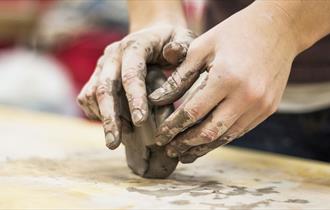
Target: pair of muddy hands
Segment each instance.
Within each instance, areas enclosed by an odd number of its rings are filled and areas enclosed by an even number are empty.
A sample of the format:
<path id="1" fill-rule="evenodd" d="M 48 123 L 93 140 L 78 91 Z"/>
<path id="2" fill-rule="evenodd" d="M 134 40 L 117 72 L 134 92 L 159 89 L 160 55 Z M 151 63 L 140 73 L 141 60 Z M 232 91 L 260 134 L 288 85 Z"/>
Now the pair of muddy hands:
<path id="1" fill-rule="evenodd" d="M 159 71 L 161 75 L 162 69 L 176 68 L 184 59 L 188 50 L 190 42 L 194 39 L 195 35 L 190 31 L 184 28 L 174 28 L 171 26 L 160 26 L 133 33 L 129 35 L 122 40 L 110 45 L 105 49 L 104 54 L 99 60 L 93 74 L 82 90 L 78 97 L 78 101 L 85 114 L 92 119 L 102 120 L 105 133 L 106 144 L 108 148 L 113 149 L 117 148 L 124 139 L 122 139 L 122 130 L 127 121 L 132 122 L 134 126 L 139 127 L 147 121 L 151 109 L 155 106 L 162 106 L 172 104 L 173 99 L 164 100 L 147 97 L 147 86 L 156 87 L 154 83 L 159 84 L 159 81 L 152 81 L 146 84 L 147 73 L 150 72 L 150 66 L 154 66 L 152 71 Z M 182 95 L 175 91 L 175 77 L 179 75 L 172 75 L 164 85 L 162 89 L 157 90 L 153 95 L 162 90 L 173 90 L 172 94 L 177 98 Z M 130 119 L 125 119 L 120 101 L 125 92 L 129 107 Z M 162 75 L 163 83 L 165 81 Z M 162 34 L 158 33 L 162 30 Z M 126 122 L 123 122 L 124 118 Z"/>
<path id="2" fill-rule="evenodd" d="M 107 47 L 103 55 L 98 62 L 96 69 L 92 76 L 79 95 L 78 100 L 86 115 L 102 121 L 105 133 L 106 145 L 111 149 L 117 148 L 122 141 L 126 145 L 128 163 L 135 172 L 143 176 L 155 165 L 172 170 L 167 163 L 171 160 L 179 161 L 183 163 L 190 163 L 212 150 L 241 136 L 252 129 L 276 111 L 287 82 L 292 62 L 299 51 L 294 35 L 287 23 L 287 16 L 283 15 L 283 11 L 273 5 L 260 1 L 237 13 L 195 39 L 193 33 L 184 28 L 167 25 L 157 24 L 130 34 L 122 40 Z M 176 68 L 171 76 L 161 85 L 151 87 L 156 80 L 152 80 L 146 85 L 150 70 L 149 66 L 156 66 L 160 69 L 169 68 Z M 168 106 L 185 95 L 186 96 L 180 106 L 171 114 L 167 113 L 157 121 L 158 112 L 153 111 L 158 107 Z M 147 140 L 141 140 L 144 132 L 137 131 L 150 128 L 148 132 L 154 134 Z M 140 140 L 147 150 L 134 150 Z M 128 108 L 124 108 L 121 97 L 127 98 Z M 153 165 L 152 161 L 156 154 L 162 154 L 160 158 Z M 143 157 L 139 163 L 135 162 L 133 157 Z M 136 170 L 139 164 L 144 170 Z M 161 148 L 161 152 L 156 152 L 155 148 Z M 125 113 L 130 113 L 130 116 L 124 117 Z M 264 18 L 273 16 L 279 18 Z M 283 33 L 288 35 L 283 38 Z"/>

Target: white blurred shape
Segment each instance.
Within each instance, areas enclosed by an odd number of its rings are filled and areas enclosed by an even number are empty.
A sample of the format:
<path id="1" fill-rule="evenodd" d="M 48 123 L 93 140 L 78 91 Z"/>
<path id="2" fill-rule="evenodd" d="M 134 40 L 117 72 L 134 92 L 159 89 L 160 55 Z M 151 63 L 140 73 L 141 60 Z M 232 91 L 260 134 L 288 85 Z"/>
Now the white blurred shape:
<path id="1" fill-rule="evenodd" d="M 65 74 L 64 67 L 57 62 L 56 60 L 49 56 L 38 54 L 31 51 L 19 48 L 16 49 L 4 51 L 0 54 L 0 103 L 3 104 L 19 106 L 30 109 L 53 112 L 72 115 L 76 115 L 77 111 L 74 100 L 74 89 L 69 77 Z"/>

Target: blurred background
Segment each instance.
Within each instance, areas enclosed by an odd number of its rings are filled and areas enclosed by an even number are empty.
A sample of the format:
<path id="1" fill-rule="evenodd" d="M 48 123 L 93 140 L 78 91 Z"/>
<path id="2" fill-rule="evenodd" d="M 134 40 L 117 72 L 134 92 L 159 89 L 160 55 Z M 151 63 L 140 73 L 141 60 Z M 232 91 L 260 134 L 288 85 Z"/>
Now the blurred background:
<path id="1" fill-rule="evenodd" d="M 125 1 L 90 0 L 0 0 L 0 103 L 30 109 L 58 113 L 68 115 L 81 115 L 75 101 L 76 96 L 93 71 L 97 59 L 103 52 L 105 46 L 123 37 L 126 32 L 127 24 L 127 15 Z"/>
<path id="2" fill-rule="evenodd" d="M 93 71 L 97 60 L 103 53 L 104 48 L 109 44 L 122 38 L 127 32 L 127 16 L 126 1 L 117 0 L 0 0 L 0 104 L 14 106 L 28 109 L 51 112 L 68 115 L 83 116 L 75 102 L 76 95 L 89 78 Z M 202 7 L 204 1 L 187 1 L 184 5 L 192 18 L 198 7 Z"/>

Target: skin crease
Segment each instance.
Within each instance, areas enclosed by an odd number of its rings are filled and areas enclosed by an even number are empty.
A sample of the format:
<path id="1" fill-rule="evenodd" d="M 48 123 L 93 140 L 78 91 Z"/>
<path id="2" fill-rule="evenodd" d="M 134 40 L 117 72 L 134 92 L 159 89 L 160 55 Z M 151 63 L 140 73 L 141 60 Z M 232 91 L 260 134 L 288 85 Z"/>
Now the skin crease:
<path id="1" fill-rule="evenodd" d="M 116 119 L 114 90 L 106 91 L 109 106 L 102 108 L 96 99 L 96 90 L 103 90 L 107 80 L 118 81 L 125 89 L 134 123 L 138 125 L 146 119 L 146 99 L 144 79 L 146 63 L 162 64 L 169 63 L 176 65 L 186 56 L 183 62 L 163 86 L 149 96 L 149 100 L 156 105 L 162 105 L 172 103 L 185 93 L 197 79 L 201 72 L 208 71 L 208 76 L 190 98 L 186 101 L 160 126 L 157 136 L 159 145 L 167 145 L 168 155 L 172 157 L 178 156 L 181 162 L 188 163 L 214 149 L 231 141 L 252 129 L 264 120 L 276 110 L 285 88 L 293 60 L 297 54 L 313 45 L 317 41 L 330 32 L 330 1 L 302 1 L 298 0 L 286 1 L 258 1 L 227 19 L 193 41 L 187 51 L 188 46 L 192 40 L 191 32 L 186 30 L 180 1 L 165 1 L 160 0 L 140 2 L 134 1 L 128 1 L 131 29 L 132 33 L 118 43 L 112 44 L 107 48 L 103 57 L 99 62 L 93 75 L 77 99 L 87 115 L 93 118 L 97 118 L 115 124 L 108 133 L 114 134 L 115 141 L 105 140 L 109 142 L 120 142 L 116 129 L 120 130 L 120 123 L 107 118 Z M 141 111 L 143 117 L 134 114 L 134 110 Z M 172 42 L 187 43 L 178 47 L 177 43 L 171 44 Z M 100 111 L 109 108 L 108 112 Z M 145 13 L 150 14 L 147 19 Z M 108 114 L 103 117 L 102 113 Z M 178 53 L 175 49 L 180 49 Z"/>

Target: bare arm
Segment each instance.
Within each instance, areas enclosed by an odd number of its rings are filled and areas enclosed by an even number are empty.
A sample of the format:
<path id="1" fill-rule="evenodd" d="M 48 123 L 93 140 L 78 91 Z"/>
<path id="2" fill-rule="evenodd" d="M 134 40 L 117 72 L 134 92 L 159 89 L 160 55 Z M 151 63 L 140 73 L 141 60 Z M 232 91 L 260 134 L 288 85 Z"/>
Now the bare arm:
<path id="1" fill-rule="evenodd" d="M 130 25 L 130 31 L 135 31 L 146 27 L 151 25 L 164 23 L 167 24 L 171 24 L 186 27 L 186 22 L 182 6 L 181 0 L 153 0 L 149 1 L 149 0 L 144 1 L 138 0 L 128 0 L 129 21 Z"/>
<path id="2" fill-rule="evenodd" d="M 316 42 L 322 38 L 330 33 L 330 1 L 326 0 L 296 0 L 290 1 L 278 0 L 264 1 L 260 0 L 255 4 L 260 4 L 261 7 L 278 7 L 283 13 L 282 15 L 287 17 L 288 22 L 287 23 L 289 27 L 291 27 L 296 39 L 297 46 L 299 51 L 302 51 L 312 46 Z"/>

